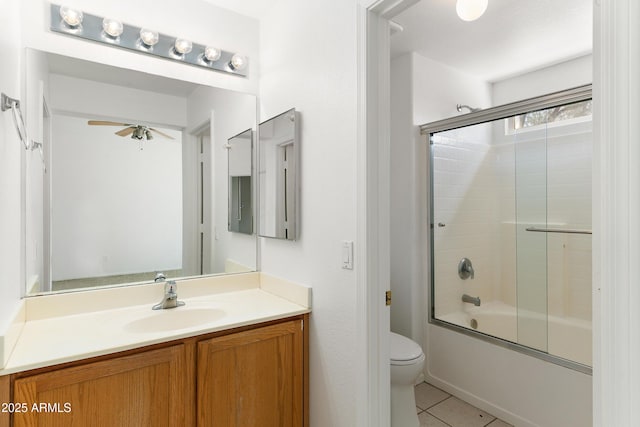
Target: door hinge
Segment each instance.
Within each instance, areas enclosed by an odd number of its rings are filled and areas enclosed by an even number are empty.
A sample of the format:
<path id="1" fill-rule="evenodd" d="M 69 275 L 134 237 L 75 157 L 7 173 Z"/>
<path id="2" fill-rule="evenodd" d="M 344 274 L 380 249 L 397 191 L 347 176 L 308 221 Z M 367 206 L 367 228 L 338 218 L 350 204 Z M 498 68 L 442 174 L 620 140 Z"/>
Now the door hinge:
<path id="1" fill-rule="evenodd" d="M 385 294 L 385 300 L 386 306 L 390 306 L 392 301 L 392 292 L 390 291 L 386 291 Z"/>

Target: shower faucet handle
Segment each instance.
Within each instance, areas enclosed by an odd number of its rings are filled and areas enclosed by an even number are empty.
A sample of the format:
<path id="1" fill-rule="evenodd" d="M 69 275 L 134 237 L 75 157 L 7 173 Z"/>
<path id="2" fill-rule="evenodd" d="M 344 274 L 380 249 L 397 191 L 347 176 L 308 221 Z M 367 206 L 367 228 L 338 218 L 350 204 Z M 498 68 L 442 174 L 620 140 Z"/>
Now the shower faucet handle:
<path id="1" fill-rule="evenodd" d="M 465 257 L 461 259 L 458 265 L 458 274 L 461 279 L 465 280 L 470 278 L 473 279 L 474 277 L 474 271 L 471 260 Z"/>

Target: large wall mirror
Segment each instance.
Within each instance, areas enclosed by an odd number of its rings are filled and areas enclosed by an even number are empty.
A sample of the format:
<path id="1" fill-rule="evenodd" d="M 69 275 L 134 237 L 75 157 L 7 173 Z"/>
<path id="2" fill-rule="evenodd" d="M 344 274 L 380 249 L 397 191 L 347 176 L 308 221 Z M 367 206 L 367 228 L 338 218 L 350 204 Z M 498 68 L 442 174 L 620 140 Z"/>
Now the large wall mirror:
<path id="1" fill-rule="evenodd" d="M 27 121 L 31 134 L 43 138 L 45 171 L 37 154 L 28 155 L 26 173 L 26 294 L 89 288 L 97 286 L 153 281 L 159 271 L 172 278 L 256 270 L 256 238 L 253 231 L 252 199 L 253 151 L 250 145 L 242 149 L 245 164 L 237 167 L 228 163 L 228 139 L 256 126 L 256 100 L 254 96 L 27 49 L 26 54 L 26 91 Z M 228 182 L 232 167 L 241 171 L 245 188 L 242 233 L 230 232 L 228 225 L 229 202 L 233 200 Z"/>
<path id="2" fill-rule="evenodd" d="M 298 188 L 298 167 L 299 149 L 298 126 L 299 118 L 294 108 L 259 124 L 259 201 L 260 205 L 259 214 L 259 236 L 292 240 L 297 240 L 298 222 L 298 202 L 297 198 Z"/>

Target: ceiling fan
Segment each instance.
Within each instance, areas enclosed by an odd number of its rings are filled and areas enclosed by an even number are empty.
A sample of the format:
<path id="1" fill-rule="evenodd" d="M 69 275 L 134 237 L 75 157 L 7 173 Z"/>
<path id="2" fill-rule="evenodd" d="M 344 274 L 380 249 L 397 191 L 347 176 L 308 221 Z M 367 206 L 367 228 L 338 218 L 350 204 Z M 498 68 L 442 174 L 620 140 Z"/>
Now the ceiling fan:
<path id="1" fill-rule="evenodd" d="M 130 135 L 132 139 L 142 140 L 144 139 L 149 140 L 153 139 L 152 132 L 168 139 L 176 139 L 171 136 L 156 129 L 145 125 L 139 125 L 108 121 L 96 120 L 89 120 L 87 125 L 114 126 L 123 126 L 125 127 L 114 134 L 124 137 Z"/>

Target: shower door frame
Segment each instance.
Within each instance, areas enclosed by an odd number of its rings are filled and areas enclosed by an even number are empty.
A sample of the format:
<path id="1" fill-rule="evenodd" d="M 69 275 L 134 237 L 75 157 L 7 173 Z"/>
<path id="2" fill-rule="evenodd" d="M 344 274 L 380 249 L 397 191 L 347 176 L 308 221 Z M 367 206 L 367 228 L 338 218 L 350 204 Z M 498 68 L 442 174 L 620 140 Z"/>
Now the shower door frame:
<path id="1" fill-rule="evenodd" d="M 531 112 L 592 99 L 592 85 L 589 84 L 545 95 L 481 110 L 462 115 L 425 124 L 420 126 L 420 133 L 427 138 L 427 143 L 432 147 L 431 134 L 507 118 Z M 434 193 L 433 189 L 434 175 L 434 159 L 433 150 L 429 148 L 429 216 L 428 220 L 430 233 L 429 241 L 429 290 L 428 319 L 429 323 L 489 342 L 527 355 L 587 374 L 592 375 L 592 367 L 553 355 L 530 347 L 470 329 L 435 318 L 435 267 L 434 208 Z"/>

